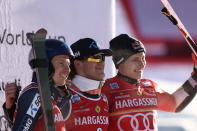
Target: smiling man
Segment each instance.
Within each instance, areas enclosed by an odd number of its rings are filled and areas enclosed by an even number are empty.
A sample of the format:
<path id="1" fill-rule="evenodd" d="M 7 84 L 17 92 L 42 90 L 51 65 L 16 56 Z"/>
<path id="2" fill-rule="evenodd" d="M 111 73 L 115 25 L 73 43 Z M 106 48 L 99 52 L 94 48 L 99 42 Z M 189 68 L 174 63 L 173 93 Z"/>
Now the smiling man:
<path id="1" fill-rule="evenodd" d="M 90 38 L 84 38 L 77 41 L 70 46 L 74 54 L 74 58 L 71 63 L 71 70 L 72 77 L 71 75 L 72 82 L 71 86 L 69 90 L 73 95 L 71 99 L 72 101 L 72 109 L 71 114 L 69 118 L 66 122 L 66 129 L 69 131 L 77 131 L 81 130 L 88 131 L 107 131 L 109 123 L 108 116 L 108 102 L 105 96 L 101 93 L 101 89 L 104 82 L 104 78 L 105 74 L 104 72 L 105 62 L 105 57 L 111 56 L 112 52 L 110 49 L 102 49 L 98 46 L 96 41 Z"/>
<path id="2" fill-rule="evenodd" d="M 154 81 L 147 79 L 142 79 L 143 72 L 145 68 L 146 64 L 145 55 L 145 48 L 141 42 L 130 37 L 126 34 L 121 34 L 110 41 L 110 48 L 113 53 L 112 57 L 115 65 L 118 71 L 116 76 L 106 81 L 102 89 L 102 93 L 103 93 L 107 96 L 109 103 L 109 131 L 131 131 L 135 130 L 157 131 L 157 119 L 156 110 L 161 110 L 169 112 L 178 112 L 184 109 L 190 102 L 196 94 L 197 90 L 197 78 L 195 70 L 193 75 L 176 91 L 172 95 L 166 92 L 160 88 L 158 86 Z"/>

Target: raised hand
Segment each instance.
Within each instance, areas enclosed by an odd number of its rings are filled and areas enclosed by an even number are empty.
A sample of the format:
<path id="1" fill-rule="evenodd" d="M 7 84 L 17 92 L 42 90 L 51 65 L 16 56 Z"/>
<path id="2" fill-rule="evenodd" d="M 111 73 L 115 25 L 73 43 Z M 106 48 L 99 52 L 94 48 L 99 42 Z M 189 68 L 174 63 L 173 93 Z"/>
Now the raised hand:
<path id="1" fill-rule="evenodd" d="M 10 109 L 12 107 L 16 100 L 18 96 L 19 91 L 16 84 L 14 83 L 9 83 L 11 84 L 7 84 L 5 87 L 5 91 L 6 103 L 5 101 L 6 105 L 5 105 L 7 109 Z"/>

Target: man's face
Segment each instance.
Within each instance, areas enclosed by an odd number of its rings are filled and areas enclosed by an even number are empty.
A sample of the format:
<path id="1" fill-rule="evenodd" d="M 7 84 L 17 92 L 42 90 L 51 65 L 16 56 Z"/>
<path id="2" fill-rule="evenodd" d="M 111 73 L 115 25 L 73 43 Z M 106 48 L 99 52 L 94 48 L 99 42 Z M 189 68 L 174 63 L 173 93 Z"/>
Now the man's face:
<path id="1" fill-rule="evenodd" d="M 90 79 L 99 80 L 103 80 L 104 76 L 105 76 L 104 71 L 104 62 L 90 62 L 84 61 L 83 64 L 83 70 L 85 77 L 89 78 Z"/>
<path id="2" fill-rule="evenodd" d="M 94 60 L 94 57 L 90 57 L 84 60 L 80 60 L 79 63 L 80 61 L 80 67 L 76 67 L 78 68 L 78 74 L 87 78 L 95 80 L 103 80 L 105 76 L 104 70 L 105 62 L 104 64 L 104 59 L 100 60 L 100 61 L 97 59 Z M 95 61 L 97 62 L 94 62 Z"/>
<path id="3" fill-rule="evenodd" d="M 61 86 L 66 84 L 66 81 L 70 72 L 70 63 L 69 56 L 65 55 L 59 55 L 55 56 L 52 60 L 53 61 L 51 61 L 55 71 L 53 75 L 53 79 L 55 83 L 55 85 Z"/>
<path id="4" fill-rule="evenodd" d="M 141 79 L 143 72 L 144 69 L 146 64 L 145 55 L 143 51 L 142 53 L 138 53 L 131 56 L 125 61 L 119 65 L 118 69 L 121 74 L 126 76 L 130 78 L 137 79 Z"/>

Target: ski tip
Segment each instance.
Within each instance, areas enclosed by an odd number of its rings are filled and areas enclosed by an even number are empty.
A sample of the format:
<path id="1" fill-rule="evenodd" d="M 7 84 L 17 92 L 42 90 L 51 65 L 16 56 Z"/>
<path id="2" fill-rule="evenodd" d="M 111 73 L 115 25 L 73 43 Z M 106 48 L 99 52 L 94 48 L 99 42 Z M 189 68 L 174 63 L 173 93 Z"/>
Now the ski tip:
<path id="1" fill-rule="evenodd" d="M 175 25 L 179 24 L 178 23 L 178 21 L 176 19 L 169 11 L 165 6 L 161 11 L 161 13 L 162 13 L 169 18 L 170 21 Z"/>
<path id="2" fill-rule="evenodd" d="M 166 7 L 165 7 L 161 10 L 162 13 L 165 14 L 163 13 L 169 14 L 169 13 Z"/>
<path id="3" fill-rule="evenodd" d="M 37 34 L 47 34 L 47 30 L 43 28 L 39 29 L 36 33 Z"/>

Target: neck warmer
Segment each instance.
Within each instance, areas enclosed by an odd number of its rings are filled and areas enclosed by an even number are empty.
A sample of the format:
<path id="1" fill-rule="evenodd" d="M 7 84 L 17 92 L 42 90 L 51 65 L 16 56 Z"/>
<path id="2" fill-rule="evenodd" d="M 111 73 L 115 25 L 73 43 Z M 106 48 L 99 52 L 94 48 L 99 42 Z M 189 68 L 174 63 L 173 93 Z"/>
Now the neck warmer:
<path id="1" fill-rule="evenodd" d="M 74 79 L 72 81 L 75 86 L 80 89 L 80 91 L 84 92 L 97 89 L 102 87 L 104 82 L 105 81 L 100 81 L 89 79 L 85 77 L 79 75 L 75 75 Z"/>

